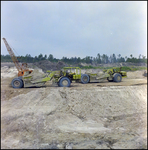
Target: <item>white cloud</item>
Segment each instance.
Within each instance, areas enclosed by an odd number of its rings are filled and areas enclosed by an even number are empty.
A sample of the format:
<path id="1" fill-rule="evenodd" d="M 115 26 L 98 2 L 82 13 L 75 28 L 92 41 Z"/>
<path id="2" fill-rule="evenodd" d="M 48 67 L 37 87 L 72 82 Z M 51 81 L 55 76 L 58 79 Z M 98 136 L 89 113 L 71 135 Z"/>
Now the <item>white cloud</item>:
<path id="1" fill-rule="evenodd" d="M 143 55 L 147 55 L 146 48 L 146 42 L 147 24 L 146 20 L 147 16 L 147 2 L 142 1 L 103 1 L 35 1 L 2 1 L 1 26 L 1 35 L 7 39 L 11 39 L 11 43 L 15 46 L 12 47 L 19 47 L 16 49 L 21 49 L 20 53 L 23 55 L 29 53 L 33 56 L 37 55 L 41 53 L 52 53 L 56 57 L 60 57 L 61 54 L 70 57 L 70 55 L 77 55 L 83 57 L 87 55 L 95 56 L 99 53 L 105 53 L 109 55 L 113 53 L 120 53 L 121 55 L 125 53 L 134 53 L 137 57 L 140 50 Z M 2 54 L 5 51 L 2 46 Z M 15 40 L 19 41 L 16 44 Z M 60 52 L 60 54 L 58 53 L 58 49 Z"/>

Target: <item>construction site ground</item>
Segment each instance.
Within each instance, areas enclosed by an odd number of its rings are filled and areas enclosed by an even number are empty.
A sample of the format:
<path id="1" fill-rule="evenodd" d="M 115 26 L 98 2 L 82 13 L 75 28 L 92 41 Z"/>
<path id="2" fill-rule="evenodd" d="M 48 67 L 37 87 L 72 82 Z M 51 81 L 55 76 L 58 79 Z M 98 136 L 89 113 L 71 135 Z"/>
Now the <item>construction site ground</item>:
<path id="1" fill-rule="evenodd" d="M 77 83 L 72 83 L 70 87 L 59 87 L 53 84 L 50 80 L 42 87 L 38 87 L 15 89 L 11 87 L 11 82 L 13 78 L 17 76 L 17 71 L 15 67 L 2 66 L 1 71 L 1 149 L 15 149 L 13 148 L 21 149 L 86 149 L 130 149 L 147 149 L 147 77 L 143 76 L 144 69 L 141 71 L 127 72 L 127 78 L 123 78 L 119 83 L 105 81 L 85 84 Z"/>

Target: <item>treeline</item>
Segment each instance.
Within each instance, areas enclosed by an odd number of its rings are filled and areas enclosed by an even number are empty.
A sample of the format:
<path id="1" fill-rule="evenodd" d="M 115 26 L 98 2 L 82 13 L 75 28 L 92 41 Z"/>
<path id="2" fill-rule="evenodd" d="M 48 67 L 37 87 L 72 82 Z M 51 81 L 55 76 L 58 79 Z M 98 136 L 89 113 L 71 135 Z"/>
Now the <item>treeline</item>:
<path id="1" fill-rule="evenodd" d="M 108 56 L 105 54 L 101 55 L 98 53 L 96 57 L 86 56 L 86 57 L 81 59 L 80 57 L 74 57 L 68 58 L 63 56 L 62 59 L 58 59 L 54 58 L 52 54 L 49 54 L 49 56 L 41 54 L 37 56 L 33 57 L 29 54 L 28 54 L 25 56 L 23 56 L 17 57 L 18 61 L 21 62 L 31 63 L 38 62 L 42 60 L 48 60 L 52 62 L 55 62 L 62 61 L 68 64 L 76 64 L 80 63 L 95 64 L 100 64 L 117 63 L 125 62 L 140 63 L 147 63 L 147 57 L 140 54 L 138 58 L 134 57 L 131 53 L 130 57 L 122 57 L 121 54 L 118 54 L 117 56 L 114 54 Z M 1 55 L 1 62 L 12 62 L 10 55 Z"/>

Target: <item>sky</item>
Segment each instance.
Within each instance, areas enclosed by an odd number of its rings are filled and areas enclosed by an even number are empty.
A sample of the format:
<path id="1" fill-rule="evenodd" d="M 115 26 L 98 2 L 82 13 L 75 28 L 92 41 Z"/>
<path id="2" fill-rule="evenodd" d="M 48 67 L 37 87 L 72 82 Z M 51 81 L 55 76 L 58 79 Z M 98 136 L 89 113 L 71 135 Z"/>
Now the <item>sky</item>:
<path id="1" fill-rule="evenodd" d="M 127 56 L 129 58 L 132 53 L 133 57 L 139 58 L 139 54 L 143 55 L 147 57 L 147 1 L 1 1 L 1 54 L 5 55 L 9 54 L 6 48 L 2 39 L 4 37 L 14 52 L 16 56 L 25 56 L 27 53 L 34 57 L 40 54 L 47 55 L 52 54 L 54 58 L 60 59 L 64 56 L 69 58 L 74 57 L 78 57 L 82 58 L 89 56 L 96 57 L 98 53 L 101 55 L 105 54 L 109 56 L 113 54 L 118 55 L 119 53 L 123 57 Z"/>

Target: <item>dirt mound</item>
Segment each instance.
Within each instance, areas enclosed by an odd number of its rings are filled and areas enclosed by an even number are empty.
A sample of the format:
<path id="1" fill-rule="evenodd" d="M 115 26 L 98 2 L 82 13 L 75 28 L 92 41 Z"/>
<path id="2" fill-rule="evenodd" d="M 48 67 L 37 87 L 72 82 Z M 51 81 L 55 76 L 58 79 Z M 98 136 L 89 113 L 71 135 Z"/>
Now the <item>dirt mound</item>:
<path id="1" fill-rule="evenodd" d="M 68 65 L 61 61 L 59 61 L 56 65 L 57 69 L 59 70 L 63 68 L 64 67 L 68 66 Z"/>
<path id="2" fill-rule="evenodd" d="M 137 63 L 125 62 L 121 62 L 123 63 L 118 63 L 104 64 L 90 64 L 82 63 L 79 65 L 84 66 L 92 66 L 97 67 L 95 66 L 100 66 L 103 67 L 101 66 L 106 67 L 115 67 L 128 66 L 126 67 L 135 66 L 140 66 L 147 67 L 147 64 L 145 63 Z"/>
<path id="3" fill-rule="evenodd" d="M 2 107 L 1 114 L 2 114 L 1 123 L 1 140 L 2 148 L 29 148 L 33 149 L 57 147 L 58 148 L 64 148 L 66 143 L 70 143 L 73 148 L 85 148 L 87 149 L 92 148 L 96 149 L 105 148 L 112 148 L 110 149 L 121 148 L 133 148 L 137 149 L 146 148 L 147 130 L 147 99 L 146 101 L 147 93 L 146 85 L 142 86 L 116 87 L 115 86 L 109 87 L 91 87 L 83 89 L 81 88 L 50 88 L 50 87 L 34 89 L 25 94 L 21 94 L 1 103 Z"/>
<path id="4" fill-rule="evenodd" d="M 1 67 L 8 66 L 10 69 L 10 67 L 14 67 L 15 66 L 13 62 L 1 62 Z"/>
<path id="5" fill-rule="evenodd" d="M 18 71 L 14 65 L 14 67 L 4 66 L 2 67 L 1 68 L 1 78 L 8 78 L 17 77 L 18 75 Z M 43 73 L 42 69 L 35 67 L 36 69 L 35 70 L 38 70 L 39 73 Z M 30 70 L 34 70 L 33 68 L 29 68 Z"/>
<path id="6" fill-rule="evenodd" d="M 32 65 L 35 65 L 40 68 L 45 72 L 48 70 L 49 70 L 53 71 L 62 69 L 64 67 L 69 66 L 67 65 L 63 62 L 59 61 L 58 63 L 54 62 L 51 62 L 47 60 L 42 60 L 44 61 L 36 62 Z"/>
<path id="7" fill-rule="evenodd" d="M 10 68 L 8 67 L 1 67 L 1 74 L 2 75 L 1 82 L 1 145 L 2 149 L 23 149 L 63 149 L 67 148 L 82 149 L 146 149 L 147 147 L 147 80 L 143 75 L 143 71 L 127 72 L 127 79 L 123 78 L 122 82 L 118 83 L 112 83 L 107 81 L 103 83 L 90 83 L 88 84 L 72 83 L 70 88 L 52 86 L 50 82 L 46 82 L 46 86 L 39 88 L 29 88 L 13 89 L 10 85 L 13 75 L 17 75 L 17 71 L 15 67 Z M 61 66 L 65 64 L 59 62 L 57 66 Z M 88 70 L 82 70 L 83 73 Z M 88 71 L 94 72 L 93 69 Z M 144 84 L 138 84 L 140 83 L 146 83 Z"/>
<path id="8" fill-rule="evenodd" d="M 143 75 L 144 70 L 143 72 L 143 70 L 138 70 L 136 71 L 128 71 L 127 74 L 127 78 L 130 79 L 140 79 L 145 78 Z"/>
<path id="9" fill-rule="evenodd" d="M 18 71 L 15 66 L 10 68 L 11 67 L 5 66 L 4 65 L 1 69 L 1 78 L 7 78 L 17 76 L 18 72 Z"/>

